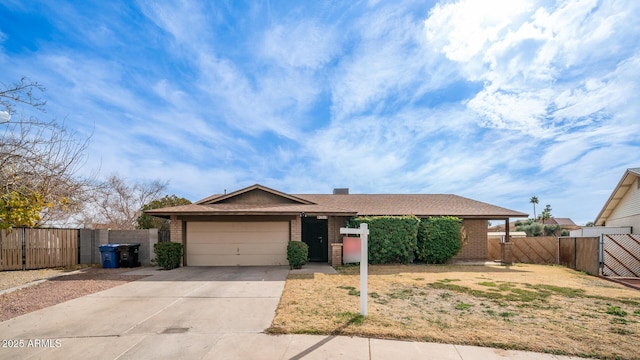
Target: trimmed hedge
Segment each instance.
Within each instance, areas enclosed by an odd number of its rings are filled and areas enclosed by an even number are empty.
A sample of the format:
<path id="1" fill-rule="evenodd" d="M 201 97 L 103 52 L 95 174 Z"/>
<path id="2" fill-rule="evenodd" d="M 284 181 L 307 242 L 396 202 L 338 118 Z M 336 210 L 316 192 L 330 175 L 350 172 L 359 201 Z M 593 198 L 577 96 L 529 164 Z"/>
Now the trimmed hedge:
<path id="1" fill-rule="evenodd" d="M 301 269 L 302 265 L 306 264 L 308 257 L 308 245 L 301 241 L 289 241 L 287 248 L 287 259 L 289 262 L 291 269 Z"/>
<path id="2" fill-rule="evenodd" d="M 421 261 L 432 264 L 442 264 L 447 262 L 462 249 L 462 220 L 455 217 L 431 217 L 421 220 L 417 238 L 417 258 Z"/>
<path id="3" fill-rule="evenodd" d="M 155 260 L 158 266 L 166 270 L 169 270 L 180 267 L 180 262 L 182 255 L 183 244 L 172 242 L 162 242 L 154 244 L 154 252 L 156 256 Z"/>
<path id="4" fill-rule="evenodd" d="M 351 219 L 349 223 L 349 227 L 359 227 L 361 223 L 367 223 L 369 230 L 368 244 L 369 249 L 368 254 L 370 264 L 399 263 L 407 264 L 414 261 L 415 256 L 414 252 L 417 244 L 417 235 L 420 219 L 415 216 L 377 216 L 373 217 L 356 217 Z"/>

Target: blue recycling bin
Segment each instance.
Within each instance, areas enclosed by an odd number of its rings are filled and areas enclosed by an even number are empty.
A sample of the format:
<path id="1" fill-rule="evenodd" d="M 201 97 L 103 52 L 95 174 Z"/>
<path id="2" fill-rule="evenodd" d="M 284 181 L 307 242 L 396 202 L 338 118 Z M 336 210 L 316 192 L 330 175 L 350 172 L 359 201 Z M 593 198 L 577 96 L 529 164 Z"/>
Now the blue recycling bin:
<path id="1" fill-rule="evenodd" d="M 106 244 L 98 246 L 101 253 L 102 267 L 105 268 L 119 268 L 119 255 L 118 248 L 119 244 Z"/>

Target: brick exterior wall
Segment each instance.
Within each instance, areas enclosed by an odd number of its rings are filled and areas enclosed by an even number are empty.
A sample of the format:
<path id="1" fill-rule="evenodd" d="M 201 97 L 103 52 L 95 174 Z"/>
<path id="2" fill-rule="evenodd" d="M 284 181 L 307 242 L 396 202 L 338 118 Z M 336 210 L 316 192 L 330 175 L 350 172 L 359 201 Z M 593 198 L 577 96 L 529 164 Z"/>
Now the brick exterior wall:
<path id="1" fill-rule="evenodd" d="M 300 217 L 295 217 L 294 219 L 290 221 L 290 241 L 302 241 L 302 234 L 301 236 L 302 228 L 302 222 Z"/>
<path id="2" fill-rule="evenodd" d="M 183 239 L 182 228 L 183 230 L 183 221 L 176 218 L 178 217 L 174 215 L 170 217 L 170 238 L 172 242 L 182 243 Z"/>
<path id="3" fill-rule="evenodd" d="M 331 244 L 342 244 L 342 240 L 344 235 L 340 234 L 340 228 L 346 226 L 346 222 L 351 218 L 349 217 L 335 216 L 329 216 L 328 221 L 328 230 L 329 252 L 329 261 L 333 266 L 337 266 L 342 265 L 342 246 L 335 247 Z"/>
<path id="4" fill-rule="evenodd" d="M 487 231 L 488 225 L 487 220 L 477 219 L 467 219 L 463 221 L 463 227 L 467 237 L 467 242 L 459 253 L 452 259 L 457 260 L 486 260 L 488 256 L 488 244 Z"/>
<path id="5" fill-rule="evenodd" d="M 330 216 L 328 220 L 328 239 L 330 244 L 337 243 L 342 243 L 342 237 L 345 236 L 340 234 L 340 228 L 346 226 L 346 222 L 351 218 L 348 217 Z"/>
<path id="6" fill-rule="evenodd" d="M 339 243 L 333 243 L 330 250 L 331 256 L 330 262 L 332 266 L 340 266 L 342 265 L 342 261 L 343 245 Z"/>

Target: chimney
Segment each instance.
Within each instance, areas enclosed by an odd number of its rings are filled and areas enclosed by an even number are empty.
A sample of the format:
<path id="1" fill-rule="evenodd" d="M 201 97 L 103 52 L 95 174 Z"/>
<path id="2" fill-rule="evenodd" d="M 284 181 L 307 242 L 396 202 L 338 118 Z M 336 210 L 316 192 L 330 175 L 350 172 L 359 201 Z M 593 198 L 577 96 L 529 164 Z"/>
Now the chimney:
<path id="1" fill-rule="evenodd" d="M 333 190 L 333 194 L 336 195 L 348 195 L 349 193 L 349 188 L 334 188 Z"/>

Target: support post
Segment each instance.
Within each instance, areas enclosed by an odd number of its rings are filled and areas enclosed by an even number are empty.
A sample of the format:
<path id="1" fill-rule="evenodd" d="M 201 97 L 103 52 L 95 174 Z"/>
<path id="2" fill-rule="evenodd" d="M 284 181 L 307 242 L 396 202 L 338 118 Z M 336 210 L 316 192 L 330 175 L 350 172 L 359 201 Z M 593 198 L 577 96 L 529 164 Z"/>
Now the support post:
<path id="1" fill-rule="evenodd" d="M 506 218 L 505 221 L 505 237 L 504 242 L 510 242 L 510 225 L 509 218 Z"/>

